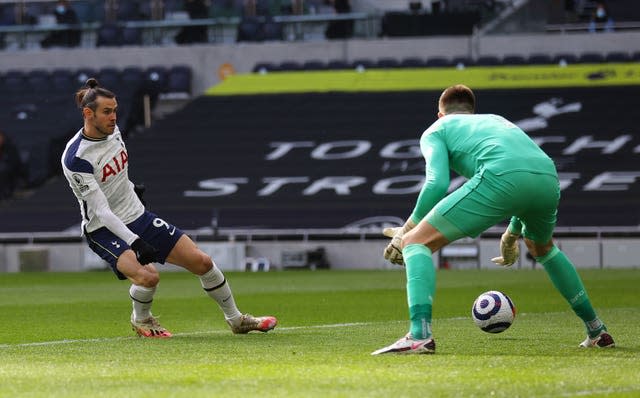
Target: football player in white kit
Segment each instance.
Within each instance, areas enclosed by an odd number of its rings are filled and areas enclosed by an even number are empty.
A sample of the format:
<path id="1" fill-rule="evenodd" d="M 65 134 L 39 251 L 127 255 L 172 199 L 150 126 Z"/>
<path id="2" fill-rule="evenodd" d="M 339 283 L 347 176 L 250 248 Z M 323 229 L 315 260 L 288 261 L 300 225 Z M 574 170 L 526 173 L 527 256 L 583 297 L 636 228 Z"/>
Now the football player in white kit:
<path id="1" fill-rule="evenodd" d="M 129 291 L 133 306 L 130 323 L 137 334 L 144 337 L 171 337 L 171 333 L 159 324 L 151 312 L 152 301 L 159 281 L 159 273 L 152 263 L 169 263 L 181 266 L 199 277 L 202 286 L 209 296 L 218 303 L 233 333 L 247 333 L 251 331 L 267 332 L 276 326 L 278 320 L 272 316 L 257 317 L 241 313 L 237 307 L 230 288 L 224 276 L 208 255 L 198 248 L 192 240 L 180 230 L 146 209 L 128 177 L 128 154 L 120 132 L 116 124 L 117 103 L 115 94 L 99 85 L 96 79 L 91 78 L 76 94 L 76 103 L 83 113 L 84 125 L 67 144 L 61 159 L 64 174 L 80 205 L 83 232 L 90 248 L 110 264 L 117 277 L 122 280 L 128 279 L 132 284 Z"/>

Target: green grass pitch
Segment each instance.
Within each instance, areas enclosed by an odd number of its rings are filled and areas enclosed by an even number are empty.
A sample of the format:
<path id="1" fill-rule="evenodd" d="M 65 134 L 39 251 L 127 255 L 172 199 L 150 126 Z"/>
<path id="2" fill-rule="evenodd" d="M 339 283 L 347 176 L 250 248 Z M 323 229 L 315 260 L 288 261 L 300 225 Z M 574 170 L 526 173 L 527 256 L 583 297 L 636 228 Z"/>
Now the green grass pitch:
<path id="1" fill-rule="evenodd" d="M 216 305 L 203 293 L 196 278 L 185 272 L 163 273 L 154 304 L 154 312 L 175 336 L 164 340 L 134 338 L 128 324 L 131 306 L 128 296 L 128 283 L 118 281 L 108 272 L 0 274 L 0 397 L 445 397 L 640 397 L 640 270 L 580 270 L 590 295 L 618 345 L 614 350 L 579 349 L 577 345 L 584 337 L 583 326 L 552 286 L 543 270 L 438 270 L 433 327 L 438 349 L 436 355 L 408 356 L 370 356 L 370 352 L 400 338 L 408 329 L 403 271 L 302 271 L 258 273 L 226 273 L 241 309 L 256 315 L 274 314 L 281 322 L 273 332 L 232 335 Z M 470 317 L 471 303 L 480 292 L 496 289 L 511 296 L 519 312 L 511 329 L 493 336 L 477 329 Z"/>

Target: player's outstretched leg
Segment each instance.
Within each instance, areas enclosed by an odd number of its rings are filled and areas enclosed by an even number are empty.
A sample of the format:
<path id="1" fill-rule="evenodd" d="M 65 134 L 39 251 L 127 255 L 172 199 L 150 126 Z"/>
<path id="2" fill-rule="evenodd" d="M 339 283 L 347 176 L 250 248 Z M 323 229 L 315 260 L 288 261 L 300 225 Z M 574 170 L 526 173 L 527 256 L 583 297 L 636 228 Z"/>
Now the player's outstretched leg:
<path id="1" fill-rule="evenodd" d="M 577 316 L 581 318 L 585 325 L 587 337 L 579 346 L 582 347 L 614 347 L 615 344 L 605 325 L 596 314 L 582 281 L 574 266 L 564 253 L 554 245 L 550 252 L 544 256 L 535 258 L 544 268 L 556 288 L 567 301 Z"/>
<path id="2" fill-rule="evenodd" d="M 224 313 L 225 319 L 229 325 L 233 333 L 238 334 L 244 334 L 253 331 L 267 332 L 273 329 L 277 324 L 277 319 L 272 316 L 255 317 L 249 314 L 242 314 L 237 307 L 232 293 L 230 287 L 223 274 L 214 264 L 209 271 L 199 277 L 203 288 L 211 298 L 216 301 Z"/>

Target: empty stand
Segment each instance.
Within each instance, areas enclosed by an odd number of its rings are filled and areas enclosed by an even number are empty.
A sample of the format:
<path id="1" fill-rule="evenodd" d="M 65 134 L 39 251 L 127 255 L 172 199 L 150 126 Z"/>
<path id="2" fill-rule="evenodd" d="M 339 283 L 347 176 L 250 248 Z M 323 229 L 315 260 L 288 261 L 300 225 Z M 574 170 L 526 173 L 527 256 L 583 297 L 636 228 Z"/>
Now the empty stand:
<path id="1" fill-rule="evenodd" d="M 552 59 L 554 64 L 564 63 L 569 64 L 574 64 L 579 62 L 578 58 L 576 55 L 569 53 L 562 53 L 555 55 Z"/>
<path id="2" fill-rule="evenodd" d="M 578 62 L 583 63 L 603 63 L 605 60 L 604 54 L 592 52 L 582 53 L 578 58 Z"/>
<path id="3" fill-rule="evenodd" d="M 192 92 L 191 86 L 192 82 L 192 69 L 188 66 L 177 65 L 170 68 L 168 72 L 167 81 L 166 93 L 174 96 L 179 95 L 186 98 L 190 97 Z"/>
<path id="4" fill-rule="evenodd" d="M 519 55 L 505 55 L 502 60 L 501 64 L 506 65 L 524 65 L 528 63 L 527 59 L 523 56 Z"/>
<path id="5" fill-rule="evenodd" d="M 310 61 L 305 61 L 302 65 L 302 69 L 311 71 L 318 70 L 322 70 L 327 69 L 327 65 L 325 62 L 318 60 L 308 60 Z"/>
<path id="6" fill-rule="evenodd" d="M 375 67 L 378 68 L 398 68 L 400 65 L 400 63 L 397 59 L 393 58 L 379 58 L 375 63 Z"/>
<path id="7" fill-rule="evenodd" d="M 451 66 L 453 61 L 449 59 L 444 57 L 430 57 L 425 61 L 425 66 L 430 67 L 444 67 Z"/>
<path id="8" fill-rule="evenodd" d="M 419 68 L 424 67 L 426 66 L 426 62 L 422 58 L 412 57 L 407 57 L 409 58 L 405 58 L 400 61 L 400 67 L 405 68 Z"/>
<path id="9" fill-rule="evenodd" d="M 617 62 L 621 63 L 630 62 L 632 57 L 628 54 L 630 53 L 622 52 L 610 52 L 612 53 L 607 53 L 605 56 L 605 62 Z"/>
<path id="10" fill-rule="evenodd" d="M 554 62 L 553 58 L 550 55 L 546 54 L 534 53 L 529 55 L 527 59 L 527 63 L 530 65 L 544 65 L 553 64 Z"/>

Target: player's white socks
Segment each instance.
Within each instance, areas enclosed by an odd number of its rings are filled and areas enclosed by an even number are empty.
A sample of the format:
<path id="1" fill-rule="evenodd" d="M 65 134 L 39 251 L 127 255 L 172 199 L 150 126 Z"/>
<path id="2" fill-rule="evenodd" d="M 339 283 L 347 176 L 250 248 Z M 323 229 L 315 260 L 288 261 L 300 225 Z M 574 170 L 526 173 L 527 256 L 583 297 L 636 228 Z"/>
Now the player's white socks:
<path id="1" fill-rule="evenodd" d="M 202 286 L 209 296 L 216 301 L 224 313 L 226 320 L 232 320 L 239 319 L 242 315 L 237 307 L 232 293 L 230 287 L 221 271 L 214 265 L 211 270 L 199 277 Z"/>
<path id="2" fill-rule="evenodd" d="M 157 287 L 149 288 L 133 284 L 132 284 L 129 291 L 132 300 L 133 306 L 134 320 L 142 320 L 147 318 L 151 316 L 150 307 L 151 309 L 153 298 Z"/>

